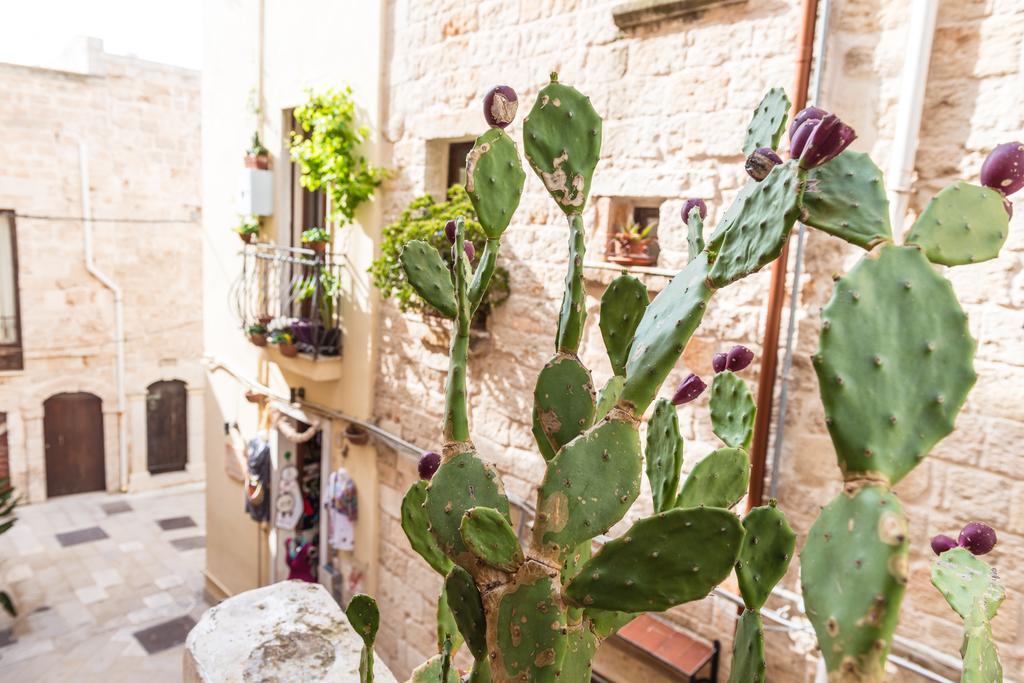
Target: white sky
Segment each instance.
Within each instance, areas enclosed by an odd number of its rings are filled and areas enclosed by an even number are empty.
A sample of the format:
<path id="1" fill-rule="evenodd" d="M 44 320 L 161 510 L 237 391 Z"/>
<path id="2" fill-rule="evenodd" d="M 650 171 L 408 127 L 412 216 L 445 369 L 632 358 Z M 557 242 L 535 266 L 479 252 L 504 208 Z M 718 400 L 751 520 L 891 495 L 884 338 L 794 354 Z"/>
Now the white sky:
<path id="1" fill-rule="evenodd" d="M 149 60 L 198 69 L 202 67 L 202 0 L 35 0 L 0 0 L 0 61 L 34 65 L 50 65 L 61 54 L 67 42 L 77 35 L 86 35 L 103 39 L 106 52 L 134 56 Z"/>

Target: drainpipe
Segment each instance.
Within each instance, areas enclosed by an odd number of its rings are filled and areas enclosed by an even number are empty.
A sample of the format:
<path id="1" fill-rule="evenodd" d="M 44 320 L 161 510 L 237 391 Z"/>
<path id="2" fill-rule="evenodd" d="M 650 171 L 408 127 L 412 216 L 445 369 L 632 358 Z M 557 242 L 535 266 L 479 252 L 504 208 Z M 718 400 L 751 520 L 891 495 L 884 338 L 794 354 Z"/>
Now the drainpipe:
<path id="1" fill-rule="evenodd" d="M 115 321 L 117 417 L 119 464 L 119 487 L 121 491 L 127 491 L 128 477 L 127 427 L 125 418 L 126 404 L 125 373 L 125 335 L 123 309 L 123 294 L 121 288 L 106 274 L 95 265 L 94 258 L 87 153 L 85 142 L 79 142 L 82 223 L 83 227 L 85 262 L 86 270 L 106 288 L 111 291 L 114 297 Z"/>
<path id="2" fill-rule="evenodd" d="M 938 8 L 939 0 L 914 0 L 911 12 L 896 121 L 896 128 L 887 176 L 889 183 L 889 197 L 892 228 L 897 237 L 901 234 L 913 183 L 916 154 Z"/>

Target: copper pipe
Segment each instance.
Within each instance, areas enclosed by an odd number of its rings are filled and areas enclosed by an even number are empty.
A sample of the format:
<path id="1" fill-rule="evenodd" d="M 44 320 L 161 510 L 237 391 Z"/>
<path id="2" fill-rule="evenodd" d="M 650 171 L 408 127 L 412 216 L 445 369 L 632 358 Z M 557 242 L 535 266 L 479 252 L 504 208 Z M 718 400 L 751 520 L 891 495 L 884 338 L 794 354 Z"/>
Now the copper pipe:
<path id="1" fill-rule="evenodd" d="M 788 258 L 788 239 L 778 259 L 772 265 L 767 308 L 767 316 L 762 344 L 761 368 L 758 380 L 755 423 L 751 449 L 751 473 L 747 504 L 748 510 L 763 503 L 764 481 L 777 371 L 781 312 L 785 298 L 785 286 Z M 812 54 L 818 6 L 818 0 L 804 0 L 798 40 L 795 82 L 791 118 L 806 106 L 812 63 Z"/>

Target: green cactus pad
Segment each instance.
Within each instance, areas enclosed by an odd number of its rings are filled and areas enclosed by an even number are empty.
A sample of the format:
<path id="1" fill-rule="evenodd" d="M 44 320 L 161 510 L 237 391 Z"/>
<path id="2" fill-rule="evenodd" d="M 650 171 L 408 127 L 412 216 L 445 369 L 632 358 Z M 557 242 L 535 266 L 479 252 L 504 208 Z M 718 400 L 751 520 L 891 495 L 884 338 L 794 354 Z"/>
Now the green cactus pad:
<path id="1" fill-rule="evenodd" d="M 588 98 L 575 89 L 557 82 L 557 76 L 552 73 L 552 81 L 539 92 L 537 99 L 523 124 L 524 150 L 528 161 L 554 200 L 566 214 L 578 214 L 582 212 L 589 193 L 594 170 L 599 159 L 602 137 L 602 121 Z"/>
<path id="2" fill-rule="evenodd" d="M 675 506 L 681 508 L 713 507 L 718 508 L 731 508 L 746 494 L 749 481 L 750 465 L 748 456 L 745 451 L 733 448 L 723 448 L 714 451 L 696 464 L 686 479 L 680 491 Z"/>
<path id="3" fill-rule="evenodd" d="M 763 607 L 773 588 L 786 573 L 795 549 L 796 535 L 781 512 L 772 501 L 770 505 L 753 508 L 748 512 L 743 521 L 745 535 L 736 569 L 737 579 L 741 594 L 748 609 L 756 611 Z"/>
<path id="4" fill-rule="evenodd" d="M 565 609 L 556 598 L 555 584 L 543 569 L 528 568 L 516 577 L 516 582 L 500 592 L 495 611 L 488 623 L 488 650 L 495 680 L 520 680 L 541 683 L 555 681 L 567 647 L 567 626 Z"/>
<path id="5" fill-rule="evenodd" d="M 961 678 L 961 683 L 1003 683 L 1003 671 L 991 625 L 988 621 L 980 620 L 966 622 L 964 640 L 961 647 L 961 654 L 963 661 L 963 674 Z"/>
<path id="6" fill-rule="evenodd" d="M 584 610 L 585 617 L 590 621 L 592 629 L 599 640 L 603 640 L 617 632 L 639 615 L 636 613 L 613 611 L 588 608 Z"/>
<path id="7" fill-rule="evenodd" d="M 486 620 L 481 597 L 473 579 L 465 569 L 455 566 L 445 580 L 445 591 L 454 620 L 468 648 L 476 659 L 486 658 L 487 647 L 486 642 Z"/>
<path id="8" fill-rule="evenodd" d="M 808 172 L 802 201 L 805 211 L 802 220 L 807 224 L 865 249 L 870 250 L 883 241 L 891 241 L 892 237 L 888 203 L 882 173 L 867 154 L 847 150 L 827 163 Z"/>
<path id="9" fill-rule="evenodd" d="M 706 283 L 708 264 L 706 252 L 702 252 L 698 257 L 686 265 L 648 306 L 636 331 L 626 367 L 626 380 L 620 400 L 631 406 L 633 414 L 638 417 L 642 415 L 655 397 L 659 388 L 674 366 L 700 322 L 713 291 Z"/>
<path id="10" fill-rule="evenodd" d="M 455 291 L 450 271 L 435 247 L 421 240 L 413 240 L 406 244 L 400 256 L 400 262 L 407 280 L 420 297 L 442 315 L 450 319 L 456 317 L 456 306 Z"/>
<path id="11" fill-rule="evenodd" d="M 474 507 L 490 507 L 496 509 L 508 519 L 508 503 L 503 493 L 495 469 L 486 465 L 472 452 L 462 452 L 444 462 L 434 475 L 428 487 L 425 507 L 431 530 L 443 552 L 456 563 L 473 572 L 477 560 L 461 538 L 460 527 L 464 513 Z"/>
<path id="12" fill-rule="evenodd" d="M 474 660 L 473 666 L 465 683 L 492 683 L 490 664 L 486 658 L 484 659 Z"/>
<path id="13" fill-rule="evenodd" d="M 735 448 L 749 449 L 753 434 L 756 408 L 752 394 L 744 381 L 731 371 L 726 370 L 715 375 L 711 386 L 710 413 L 714 433 L 729 446 Z"/>
<path id="14" fill-rule="evenodd" d="M 759 613 L 748 609 L 744 611 L 738 622 L 735 636 L 731 667 L 728 683 L 764 683 L 766 672 L 764 632 L 763 623 Z"/>
<path id="15" fill-rule="evenodd" d="M 758 148 L 767 147 L 777 149 L 786 125 L 787 115 L 791 105 L 790 101 L 783 88 L 775 87 L 768 91 L 755 110 L 753 117 L 748 126 L 745 140 L 743 146 L 743 155 L 748 156 Z"/>
<path id="16" fill-rule="evenodd" d="M 345 613 L 350 624 L 363 640 L 364 645 L 361 651 L 359 667 L 360 683 L 370 683 L 374 682 L 373 665 L 373 646 L 379 626 L 380 615 L 378 607 L 374 599 L 364 594 L 356 594 L 350 601 Z"/>
<path id="17" fill-rule="evenodd" d="M 625 376 L 625 368 L 634 333 L 649 303 L 647 288 L 639 279 L 623 273 L 612 281 L 601 298 L 599 327 L 613 371 L 617 375 Z"/>
<path id="18" fill-rule="evenodd" d="M 457 651 L 464 641 L 449 605 L 446 585 L 443 585 L 439 597 L 437 607 L 437 643 L 438 651 L 442 651 L 446 639 L 451 641 L 451 647 L 453 652 Z"/>
<path id="19" fill-rule="evenodd" d="M 444 577 L 450 571 L 452 563 L 440 548 L 436 539 L 429 529 L 429 522 L 425 508 L 427 481 L 419 480 L 411 486 L 403 499 L 401 510 L 401 525 L 412 548 L 436 571 Z"/>
<path id="20" fill-rule="evenodd" d="M 432 657 L 412 671 L 409 683 L 438 683 L 442 682 L 443 654 L 437 654 Z M 456 670 L 449 669 L 443 683 L 460 683 L 460 679 Z"/>
<path id="21" fill-rule="evenodd" d="M 688 263 L 692 261 L 704 250 L 705 246 L 703 235 L 703 220 L 698 209 L 695 207 L 691 209 L 687 222 Z"/>
<path id="22" fill-rule="evenodd" d="M 597 635 L 584 623 L 570 630 L 567 636 L 566 650 L 556 675 L 559 683 L 590 683 L 592 679 L 592 663 L 598 644 Z"/>
<path id="23" fill-rule="evenodd" d="M 997 257 L 1008 235 L 1009 216 L 1003 204 L 1003 195 L 996 190 L 959 181 L 936 194 L 910 229 L 904 242 L 919 245 L 931 262 L 951 266 L 983 262 Z"/>
<path id="24" fill-rule="evenodd" d="M 813 625 L 828 670 L 843 680 L 880 681 L 884 679 L 884 667 L 908 577 L 908 555 L 907 522 L 898 499 L 883 486 L 867 485 L 853 492 L 842 492 L 824 508 L 811 528 L 801 556 L 801 580 L 807 615 Z"/>
<path id="25" fill-rule="evenodd" d="M 477 507 L 466 510 L 460 528 L 460 533 L 465 544 L 479 559 L 493 567 L 512 573 L 516 571 L 525 558 L 516 533 L 507 519 L 494 508 Z"/>
<path id="26" fill-rule="evenodd" d="M 565 594 L 572 603 L 593 608 L 628 612 L 659 611 L 704 597 L 730 573 L 738 556 L 744 531 L 739 519 L 727 510 L 711 508 L 675 509 L 639 520 L 621 537 L 606 543 L 567 586 Z"/>
<path id="27" fill-rule="evenodd" d="M 707 247 L 712 263 L 708 280 L 713 287 L 720 288 L 756 272 L 779 256 L 799 213 L 802 182 L 797 161 L 791 160 L 774 167 L 763 181 L 748 180 L 712 235 Z"/>
<path id="28" fill-rule="evenodd" d="M 838 281 L 831 299 L 822 312 L 822 328 L 818 353 L 813 357 L 829 432 L 835 445 L 841 468 L 848 481 L 867 475 L 885 477 L 893 484 L 903 478 L 929 451 L 935 443 L 952 431 L 956 416 L 976 378 L 972 364 L 976 344 L 969 334 L 966 317 L 949 282 L 936 273 L 918 248 L 887 245 L 862 258 L 849 274 Z"/>
<path id="29" fill-rule="evenodd" d="M 654 512 L 660 512 L 673 508 L 678 491 L 684 444 L 679 429 L 678 417 L 675 408 L 671 402 L 665 399 L 659 399 L 655 404 L 654 412 L 648 424 L 645 455 L 647 476 L 652 489 Z"/>
<path id="30" fill-rule="evenodd" d="M 542 452 L 555 452 L 593 424 L 595 411 L 595 401 L 594 390 L 590 374 L 575 355 L 558 353 L 546 364 L 538 376 L 534 392 L 534 413 L 535 435 L 540 442 L 542 438 L 547 442 L 542 447 Z M 542 433 L 537 435 L 536 428 Z"/>
<path id="31" fill-rule="evenodd" d="M 618 375 L 613 375 L 602 389 L 598 393 L 595 412 L 595 422 L 599 421 L 605 417 L 608 413 L 616 404 L 620 398 L 625 381 L 625 377 Z"/>
<path id="32" fill-rule="evenodd" d="M 629 421 L 607 420 L 563 448 L 549 464 L 538 493 L 537 519 L 534 525 L 534 540 L 550 553 L 563 556 L 581 543 L 605 532 L 623 517 L 639 493 L 642 461 L 637 427 Z"/>
<path id="33" fill-rule="evenodd" d="M 583 263 L 586 249 L 585 240 L 585 230 L 581 214 L 573 214 L 568 217 L 569 229 L 568 266 L 565 279 L 565 285 L 558 320 L 556 335 L 556 350 L 562 353 L 578 354 L 587 315 L 585 287 L 583 273 Z"/>
<path id="34" fill-rule="evenodd" d="M 479 222 L 487 236 L 493 239 L 498 238 L 503 234 L 520 202 L 525 176 L 516 146 L 512 139 L 500 128 L 491 128 L 477 139 L 466 160 L 467 183 L 466 188 Z"/>

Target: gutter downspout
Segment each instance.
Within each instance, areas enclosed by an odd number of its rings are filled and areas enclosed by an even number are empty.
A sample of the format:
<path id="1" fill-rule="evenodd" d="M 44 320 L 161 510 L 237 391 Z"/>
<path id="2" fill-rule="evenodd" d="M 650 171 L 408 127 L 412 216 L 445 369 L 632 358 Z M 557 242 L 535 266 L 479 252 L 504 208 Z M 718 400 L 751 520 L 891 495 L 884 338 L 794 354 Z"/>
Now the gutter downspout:
<path id="1" fill-rule="evenodd" d="M 914 169 L 927 81 L 938 10 L 938 0 L 914 0 L 911 11 L 893 144 L 887 176 L 889 189 L 890 214 L 893 231 L 897 238 L 901 235 L 914 179 Z"/>
<path id="2" fill-rule="evenodd" d="M 123 308 L 123 294 L 121 289 L 112 278 L 97 267 L 94 257 L 87 152 L 86 143 L 79 141 L 79 150 L 81 193 L 81 205 L 84 242 L 84 254 L 86 270 L 114 295 L 115 322 L 116 375 L 118 447 L 119 457 L 119 487 L 121 491 L 127 491 L 128 477 L 127 427 L 125 418 L 126 404 L 125 371 L 125 334 Z"/>
<path id="3" fill-rule="evenodd" d="M 764 334 L 762 341 L 761 369 L 758 379 L 754 432 L 751 447 L 751 472 L 747 503 L 747 511 L 762 504 L 769 435 L 770 430 L 778 361 L 778 347 L 781 323 L 781 310 L 784 303 L 789 244 L 787 240 L 778 259 L 772 264 Z M 791 118 L 806 106 L 812 61 L 815 27 L 818 11 L 818 0 L 803 0 L 796 65 L 796 79 Z"/>

